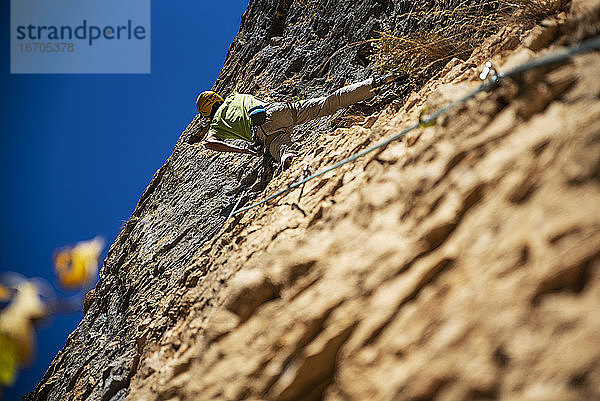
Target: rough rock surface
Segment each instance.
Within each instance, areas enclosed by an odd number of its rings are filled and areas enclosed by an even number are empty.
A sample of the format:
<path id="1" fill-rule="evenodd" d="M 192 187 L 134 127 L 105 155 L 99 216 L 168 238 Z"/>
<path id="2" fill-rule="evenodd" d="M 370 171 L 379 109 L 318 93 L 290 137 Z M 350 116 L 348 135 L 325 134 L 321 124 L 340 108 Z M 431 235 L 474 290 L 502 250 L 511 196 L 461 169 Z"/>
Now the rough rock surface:
<path id="1" fill-rule="evenodd" d="M 418 129 L 399 141 L 307 184 L 299 203 L 298 191 L 232 219 L 216 234 L 243 186 L 251 186 L 251 196 L 260 198 L 299 176 L 305 163 L 316 171 L 399 131 L 416 120 L 426 104 L 436 109 L 477 86 L 477 69 L 490 57 L 502 71 L 600 32 L 599 1 L 573 1 L 568 11 L 525 33 L 508 28 L 491 38 L 466 61 L 453 60 L 420 91 L 367 117 L 337 116 L 297 128 L 303 142 L 302 159 L 289 171 L 274 177 L 266 165 L 251 173 L 261 162 L 244 157 L 211 154 L 195 146 L 203 124 L 196 118 L 182 135 L 167 163 L 157 172 L 108 254 L 97 288 L 86 298 L 85 315 L 29 400 L 113 400 L 254 399 L 291 400 L 598 400 L 600 396 L 600 165 L 600 52 L 579 56 L 566 63 L 531 72 L 489 93 L 483 93 L 439 120 L 435 127 Z M 371 31 L 401 15 L 404 2 L 292 1 L 252 0 L 215 88 L 219 89 L 281 94 L 315 95 L 368 74 L 358 53 L 331 55 L 348 43 L 369 38 Z M 332 124 L 360 120 L 360 124 L 330 130 Z"/>

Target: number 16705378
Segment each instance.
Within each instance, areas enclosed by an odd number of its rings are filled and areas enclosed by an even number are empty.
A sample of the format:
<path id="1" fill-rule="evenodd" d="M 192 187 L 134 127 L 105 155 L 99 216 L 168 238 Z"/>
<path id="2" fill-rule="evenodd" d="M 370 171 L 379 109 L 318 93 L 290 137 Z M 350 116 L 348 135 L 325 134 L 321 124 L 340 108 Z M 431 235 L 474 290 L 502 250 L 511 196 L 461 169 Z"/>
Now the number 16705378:
<path id="1" fill-rule="evenodd" d="M 55 42 L 39 43 L 36 42 L 32 43 L 20 43 L 20 52 L 33 53 L 39 52 L 42 53 L 62 53 L 67 52 L 71 53 L 74 52 L 74 44 L 71 42 Z"/>

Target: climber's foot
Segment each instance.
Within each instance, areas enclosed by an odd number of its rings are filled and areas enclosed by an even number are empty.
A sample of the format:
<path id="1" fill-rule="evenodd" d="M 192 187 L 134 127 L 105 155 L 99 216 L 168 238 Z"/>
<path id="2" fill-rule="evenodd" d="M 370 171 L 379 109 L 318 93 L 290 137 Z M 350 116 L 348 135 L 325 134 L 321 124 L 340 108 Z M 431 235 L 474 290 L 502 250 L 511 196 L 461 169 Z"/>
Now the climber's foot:
<path id="1" fill-rule="evenodd" d="M 288 169 L 292 164 L 296 156 L 295 154 L 291 153 L 287 153 L 283 155 L 282 160 L 282 171 L 284 171 Z"/>

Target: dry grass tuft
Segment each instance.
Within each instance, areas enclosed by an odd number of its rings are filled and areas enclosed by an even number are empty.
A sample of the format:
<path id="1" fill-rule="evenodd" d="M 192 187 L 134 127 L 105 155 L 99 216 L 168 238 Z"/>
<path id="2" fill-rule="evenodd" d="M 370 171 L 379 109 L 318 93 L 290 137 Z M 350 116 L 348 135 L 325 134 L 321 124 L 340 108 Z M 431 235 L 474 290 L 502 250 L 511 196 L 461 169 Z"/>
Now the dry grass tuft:
<path id="1" fill-rule="evenodd" d="M 372 41 L 373 51 L 371 58 L 382 72 L 396 70 L 407 75 L 413 83 L 422 79 L 454 57 L 465 59 L 470 55 L 473 49 L 481 44 L 485 38 L 497 32 L 504 25 L 516 25 L 527 28 L 562 9 L 567 1 L 563 0 L 436 0 L 431 2 L 414 2 L 411 9 L 401 17 L 401 26 L 394 31 L 379 32 L 380 37 Z"/>

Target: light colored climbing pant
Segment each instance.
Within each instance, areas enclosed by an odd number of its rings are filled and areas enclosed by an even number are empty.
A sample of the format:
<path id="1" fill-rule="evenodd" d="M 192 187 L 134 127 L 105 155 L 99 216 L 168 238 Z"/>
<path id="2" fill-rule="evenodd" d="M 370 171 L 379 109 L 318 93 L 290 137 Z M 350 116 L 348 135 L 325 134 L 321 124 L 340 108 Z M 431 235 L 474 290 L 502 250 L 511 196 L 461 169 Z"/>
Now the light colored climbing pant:
<path id="1" fill-rule="evenodd" d="M 266 107 L 267 115 L 267 121 L 263 125 L 264 133 L 258 128 L 258 136 L 269 149 L 272 156 L 279 162 L 286 153 L 293 153 L 291 135 L 294 126 L 314 119 L 332 114 L 341 109 L 363 100 L 373 97 L 372 86 L 372 78 L 361 82 L 340 88 L 328 96 L 294 102 L 278 102 L 270 104 Z"/>

